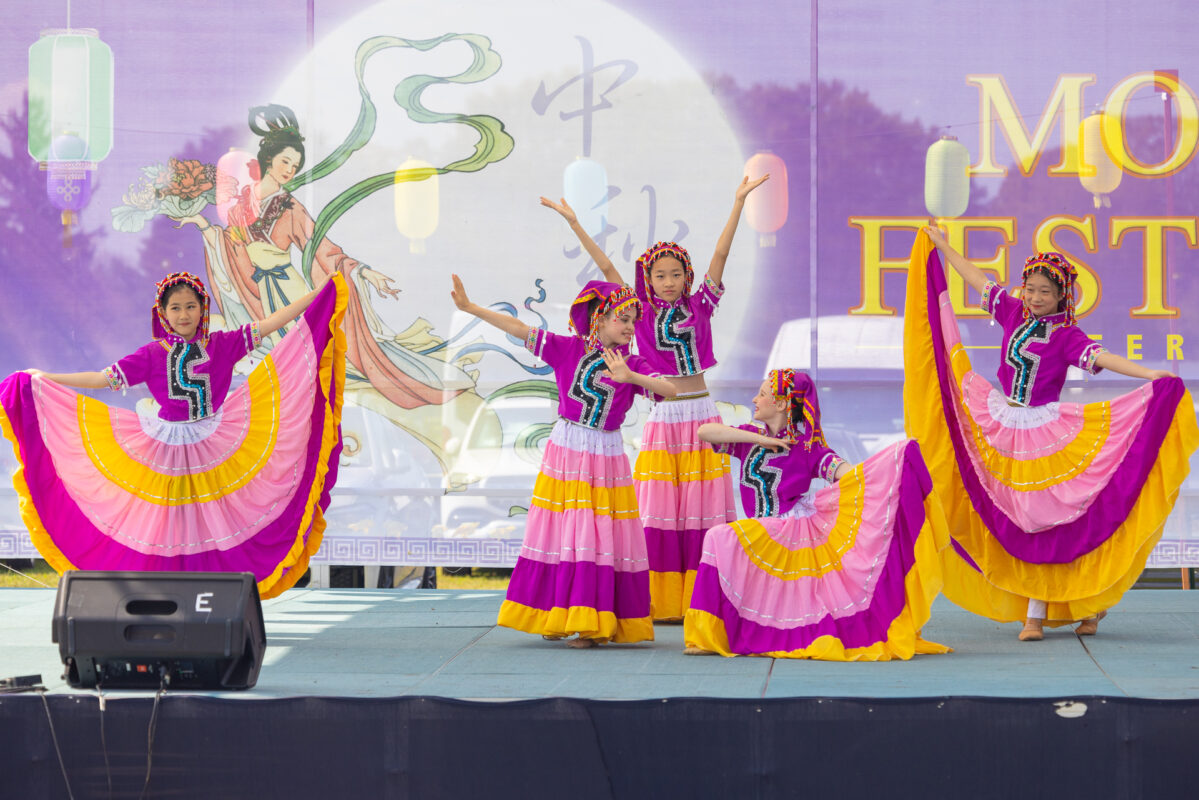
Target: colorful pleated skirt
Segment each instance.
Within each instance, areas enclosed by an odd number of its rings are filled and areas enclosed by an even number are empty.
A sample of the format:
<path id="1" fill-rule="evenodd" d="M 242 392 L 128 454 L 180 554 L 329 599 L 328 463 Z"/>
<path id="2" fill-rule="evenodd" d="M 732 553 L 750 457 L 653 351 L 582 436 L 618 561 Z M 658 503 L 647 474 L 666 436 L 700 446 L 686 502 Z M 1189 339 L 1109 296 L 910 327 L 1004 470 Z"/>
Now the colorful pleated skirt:
<path id="1" fill-rule="evenodd" d="M 577 636 L 600 641 L 633 642 L 653 639 L 645 536 L 638 513 L 629 464 L 619 431 L 599 431 L 559 419 L 551 432 L 530 504 L 525 537 L 498 618 L 499 625 L 549 637 Z"/>
<path id="2" fill-rule="evenodd" d="M 649 559 L 652 616 L 656 620 L 681 620 L 688 608 L 706 532 L 710 528 L 736 519 L 734 493 L 728 456 L 717 454 L 709 444 L 700 440 L 696 433 L 700 424 L 722 422 L 714 403 L 706 394 L 698 397 L 683 397 L 656 403 L 643 430 L 643 444 L 635 463 L 634 476 L 637 500 L 645 530 Z"/>
<path id="3" fill-rule="evenodd" d="M 846 473 L 837 483 L 813 493 L 804 511 L 793 516 L 741 520 L 711 529 L 706 536 L 692 600 L 683 626 L 686 646 L 726 655 L 750 655 L 842 661 L 878 661 L 910 658 L 917 653 L 949 653 L 949 647 L 922 639 L 921 631 L 941 586 L 940 552 L 949 544 L 946 524 L 916 442 L 908 441 L 890 446 Z"/>
<path id="4" fill-rule="evenodd" d="M 293 585 L 306 570 L 309 557 L 319 546 L 341 447 L 340 427 L 345 345 L 340 326 L 346 303 L 345 282 L 335 277 L 245 383 L 230 393 L 216 415 L 196 422 L 172 423 L 106 404 L 39 377 L 17 372 L 0 384 L 0 425 L 20 461 L 13 480 L 33 543 L 55 570 L 226 571 L 254 573 L 262 597 L 273 597 Z"/>
<path id="5" fill-rule="evenodd" d="M 1180 378 L 1157 379 L 1113 400 L 1087 404 L 1053 403 L 1033 408 L 1009 407 L 1005 397 L 972 367 L 960 338 L 938 253 L 922 232 L 912 252 L 906 299 L 904 413 L 908 435 L 919 440 L 953 535 L 944 563 L 945 595 L 963 608 L 1001 622 L 1024 620 L 1029 598 L 1047 602 L 1047 624 L 1064 624 L 1089 617 L 1115 605 L 1144 569 L 1189 470 L 1189 458 L 1199 444 L 1194 405 Z"/>

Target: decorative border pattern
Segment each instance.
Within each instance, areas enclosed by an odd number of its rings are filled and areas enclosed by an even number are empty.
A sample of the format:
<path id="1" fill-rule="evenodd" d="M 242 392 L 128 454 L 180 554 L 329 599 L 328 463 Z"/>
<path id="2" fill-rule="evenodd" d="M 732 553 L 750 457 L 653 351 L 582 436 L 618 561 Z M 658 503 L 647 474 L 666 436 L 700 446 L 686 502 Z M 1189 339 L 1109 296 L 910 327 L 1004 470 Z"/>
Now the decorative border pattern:
<path id="1" fill-rule="evenodd" d="M 356 565 L 388 565 L 471 566 L 505 568 L 514 566 L 521 550 L 522 539 L 450 539 L 427 537 L 340 536 L 327 531 L 318 552 L 311 559 L 312 563 Z M 1199 567 L 1199 539 L 1162 539 L 1146 561 L 1146 568 Z M 0 559 L 41 558 L 25 530 L 0 530 Z"/>
<path id="2" fill-rule="evenodd" d="M 319 551 L 309 560 L 313 563 L 346 564 L 391 564 L 449 566 L 511 567 L 515 565 L 521 549 L 522 540 L 518 538 L 504 539 L 451 539 L 427 537 L 338 536 L 326 532 Z"/>

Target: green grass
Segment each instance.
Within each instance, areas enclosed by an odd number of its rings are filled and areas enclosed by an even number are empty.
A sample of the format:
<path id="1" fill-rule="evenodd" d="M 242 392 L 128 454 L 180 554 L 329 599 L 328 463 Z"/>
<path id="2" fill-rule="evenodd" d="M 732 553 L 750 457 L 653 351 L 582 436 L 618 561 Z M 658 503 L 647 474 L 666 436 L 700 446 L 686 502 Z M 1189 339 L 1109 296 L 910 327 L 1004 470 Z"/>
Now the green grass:
<path id="1" fill-rule="evenodd" d="M 471 575 L 447 575 L 442 568 L 438 568 L 437 584 L 439 589 L 472 590 L 506 590 L 511 574 L 511 569 L 501 569 L 479 568 L 472 568 Z"/>
<path id="2" fill-rule="evenodd" d="M 36 588 L 57 587 L 58 575 L 44 560 L 34 560 L 32 567 L 7 567 L 0 563 L 0 588 Z M 18 574 L 14 569 L 24 574 Z"/>

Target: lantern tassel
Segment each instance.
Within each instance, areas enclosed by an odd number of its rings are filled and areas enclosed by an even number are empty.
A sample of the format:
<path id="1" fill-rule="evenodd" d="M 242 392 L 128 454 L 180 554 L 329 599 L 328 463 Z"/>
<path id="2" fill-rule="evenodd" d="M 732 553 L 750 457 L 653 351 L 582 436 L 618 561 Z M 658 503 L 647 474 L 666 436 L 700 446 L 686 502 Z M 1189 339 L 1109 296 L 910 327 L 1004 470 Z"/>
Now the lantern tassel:
<path id="1" fill-rule="evenodd" d="M 73 211 L 68 210 L 64 210 L 61 215 L 62 225 L 63 225 L 62 246 L 65 249 L 72 247 L 73 243 L 73 239 L 71 227 L 74 223 Z"/>

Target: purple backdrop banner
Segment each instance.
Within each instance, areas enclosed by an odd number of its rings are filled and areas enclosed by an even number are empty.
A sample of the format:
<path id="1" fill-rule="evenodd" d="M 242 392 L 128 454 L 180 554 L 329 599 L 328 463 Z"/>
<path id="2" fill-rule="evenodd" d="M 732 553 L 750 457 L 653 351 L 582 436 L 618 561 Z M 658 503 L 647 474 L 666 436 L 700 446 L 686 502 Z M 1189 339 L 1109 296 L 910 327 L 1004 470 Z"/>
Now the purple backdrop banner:
<path id="1" fill-rule="evenodd" d="M 1199 376 L 1199 253 L 1199 179 L 1192 159 L 1199 144 L 1199 26 L 1189 4 L 991 3 L 743 2 L 640 0 L 431 4 L 405 0 L 151 2 L 64 4 L 10 0 L 0 57 L 0 373 L 33 366 L 59 372 L 100 369 L 145 343 L 154 282 L 169 270 L 203 274 L 218 302 L 217 329 L 261 316 L 306 288 L 318 272 L 341 269 L 351 276 L 345 453 L 320 563 L 507 565 L 515 560 L 540 449 L 555 413 L 549 375 L 519 344 L 454 312 L 449 273 L 460 273 L 474 298 L 553 330 L 565 330 L 568 302 L 598 272 L 557 215 L 539 205 L 538 196 L 567 197 L 627 278 L 641 250 L 659 239 L 677 239 L 705 267 L 743 174 L 772 174 L 746 208 L 725 275 L 726 294 L 714 323 L 718 366 L 708 378 L 728 422 L 742 422 L 764 370 L 781 365 L 808 369 L 821 387 L 830 443 L 855 462 L 902 437 L 902 303 L 907 255 L 917 229 L 933 219 L 925 203 L 925 151 L 942 136 L 954 136 L 970 154 L 969 202 L 963 214 L 943 221 L 954 244 L 1013 289 L 1032 250 L 1062 250 L 1081 270 L 1080 326 L 1114 352 L 1192 380 Z M 43 170 L 27 151 L 27 130 L 52 110 L 28 103 L 29 49 L 47 29 L 93 28 L 113 52 L 113 147 L 84 185 Z M 302 135 L 303 162 L 285 174 L 260 163 L 254 110 L 273 104 Z M 1198 486 L 1190 480 L 1151 566 L 1199 564 Z M 964 340 L 981 371 L 994 374 L 999 334 L 955 282 Z M 0 558 L 33 554 L 10 487 L 0 490 Z M 1068 399 L 1097 399 L 1127 391 L 1132 382 L 1105 375 L 1067 384 Z M 634 455 L 647 408 L 639 405 L 623 430 Z M 273 206 L 240 203 L 281 186 L 290 190 Z"/>

